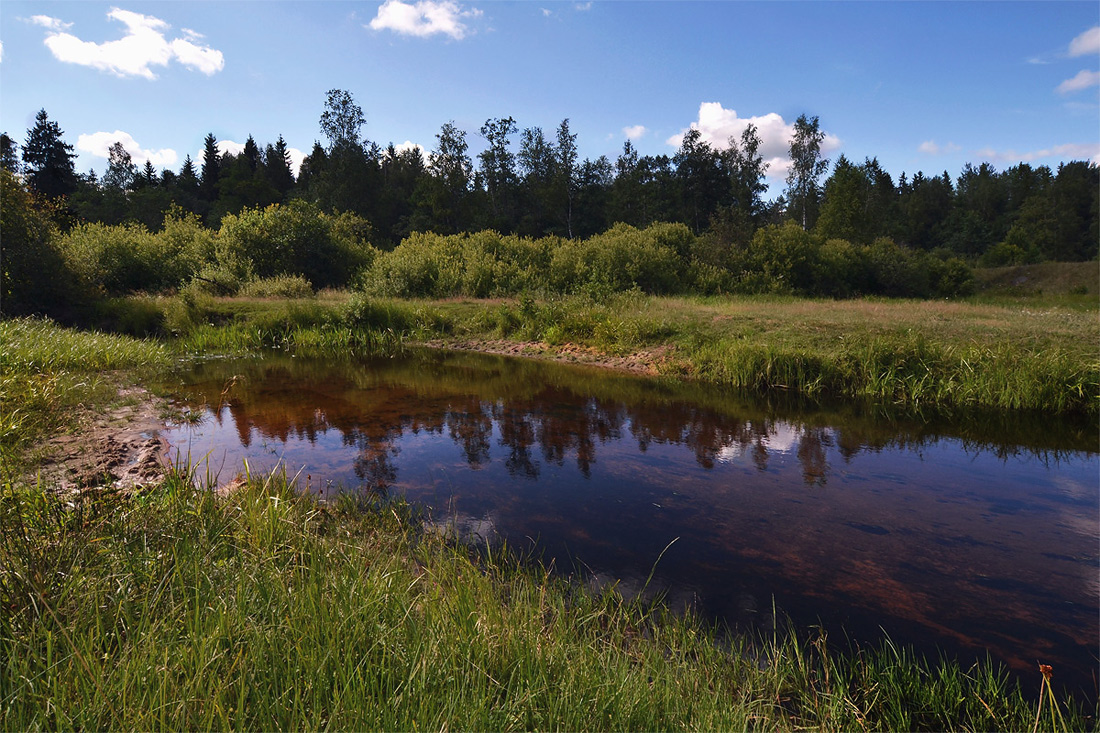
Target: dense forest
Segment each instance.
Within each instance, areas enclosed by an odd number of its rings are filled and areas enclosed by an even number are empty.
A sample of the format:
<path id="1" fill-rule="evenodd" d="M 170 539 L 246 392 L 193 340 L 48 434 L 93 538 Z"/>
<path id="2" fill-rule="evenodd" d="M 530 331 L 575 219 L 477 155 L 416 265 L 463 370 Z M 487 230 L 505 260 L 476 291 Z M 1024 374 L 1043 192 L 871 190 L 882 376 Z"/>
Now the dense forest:
<path id="1" fill-rule="evenodd" d="M 842 297 L 870 293 L 925 296 L 963 293 L 968 266 L 1094 259 L 1100 242 L 1100 172 L 1093 162 L 1064 162 L 1057 170 L 1021 163 L 1000 172 L 987 163 L 966 166 L 955 181 L 947 174 L 892 177 L 875 159 L 827 161 L 820 152 L 824 135 L 816 117 L 799 117 L 790 146 L 791 165 L 783 195 L 765 201 L 767 165 L 760 154 L 761 139 L 753 126 L 720 150 L 689 129 L 675 155 L 641 156 L 628 140 L 617 158 L 580 159 L 568 118 L 549 134 L 536 127 L 521 129 L 512 117 L 488 119 L 479 131 L 486 148 L 471 158 L 466 132 L 447 122 L 438 132 L 434 151 L 384 147 L 363 138 L 364 113 L 347 91 L 331 90 L 319 120 L 322 135 L 295 175 L 285 139 L 261 145 L 250 136 L 239 154 L 220 153 L 215 135 L 207 134 L 201 160 L 185 159 L 179 171 L 138 167 L 120 143 L 112 146 L 106 171 L 78 174 L 60 126 L 41 110 L 21 146 L 5 133 L 0 141 L 0 165 L 4 173 L 5 312 L 36 310 L 45 295 L 33 277 L 49 259 L 44 246 L 91 287 L 109 293 L 171 289 L 197 280 L 229 292 L 254 279 L 295 275 L 313 287 L 363 285 L 394 294 L 508 293 L 532 288 L 564 291 L 593 283 L 658 291 L 781 291 Z M 508 281 L 469 287 L 471 258 L 495 262 L 483 275 Z M 442 256 L 454 271 L 450 280 L 439 275 Z M 603 274 L 594 273 L 589 265 L 603 257 Z M 528 274 L 506 278 L 516 268 Z M 392 280 L 402 272 L 409 284 Z"/>

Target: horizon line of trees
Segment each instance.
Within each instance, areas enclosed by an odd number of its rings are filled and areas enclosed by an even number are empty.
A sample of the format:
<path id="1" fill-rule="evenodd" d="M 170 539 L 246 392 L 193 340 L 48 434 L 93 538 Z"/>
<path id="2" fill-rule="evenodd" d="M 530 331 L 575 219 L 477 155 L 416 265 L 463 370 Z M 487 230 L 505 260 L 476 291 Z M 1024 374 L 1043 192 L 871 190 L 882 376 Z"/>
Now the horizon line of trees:
<path id="1" fill-rule="evenodd" d="M 791 221 L 825 239 L 843 239 L 862 246 L 884 237 L 913 250 L 947 253 L 989 266 L 1050 260 L 1077 261 L 1096 258 L 1100 241 L 1100 168 L 1086 160 L 1063 163 L 1057 169 L 1021 163 L 999 172 L 989 163 L 967 164 L 959 176 L 902 173 L 897 182 L 873 157 L 857 163 L 841 155 L 833 163 L 821 155 L 822 132 L 817 117 L 799 116 L 790 145 L 791 163 L 783 195 L 765 202 L 767 164 L 760 154 L 761 138 L 752 124 L 723 150 L 708 143 L 697 129 L 687 131 L 675 155 L 640 155 L 628 139 L 617 159 L 579 159 L 576 138 L 566 118 L 551 135 L 536 127 L 520 129 L 513 117 L 489 118 L 479 131 L 487 147 L 472 159 L 465 133 L 449 121 L 441 127 L 434 150 L 384 148 L 362 136 L 365 114 L 348 91 L 330 90 L 318 125 L 327 145 L 316 142 L 295 176 L 284 138 L 262 146 L 249 136 L 240 154 L 220 153 L 214 134 L 207 134 L 200 162 L 186 157 L 179 171 L 136 165 L 121 143 L 112 144 L 103 176 L 75 173 L 73 147 L 64 142 L 62 128 L 41 110 L 21 147 L 5 133 L 0 138 L 0 167 L 18 175 L 30 192 L 53 202 L 63 230 L 80 223 L 139 223 L 158 231 L 171 209 L 194 213 L 206 226 L 217 229 L 226 216 L 301 199 L 330 214 L 349 213 L 370 222 L 373 245 L 387 251 L 416 231 L 445 235 L 488 230 L 528 237 L 589 238 L 621 223 L 641 228 L 656 222 L 684 223 L 695 235 L 710 233 L 721 248 L 745 248 L 760 227 Z"/>

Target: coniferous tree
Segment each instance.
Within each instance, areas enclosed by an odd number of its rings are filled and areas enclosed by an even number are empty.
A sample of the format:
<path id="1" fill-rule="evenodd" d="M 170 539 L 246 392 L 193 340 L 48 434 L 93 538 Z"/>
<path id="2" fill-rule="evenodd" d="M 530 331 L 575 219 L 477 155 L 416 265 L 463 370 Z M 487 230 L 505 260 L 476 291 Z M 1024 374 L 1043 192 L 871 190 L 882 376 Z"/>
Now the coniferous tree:
<path id="1" fill-rule="evenodd" d="M 36 116 L 36 123 L 29 131 L 22 151 L 23 171 L 32 190 L 41 195 L 51 198 L 68 195 L 76 189 L 77 183 L 74 162 L 73 146 L 64 142 L 62 138 L 63 134 L 58 124 L 49 120 L 46 112 L 43 108 Z"/>
<path id="2" fill-rule="evenodd" d="M 0 168 L 7 170 L 12 173 L 19 173 L 18 144 L 5 132 L 0 135 Z"/>
<path id="3" fill-rule="evenodd" d="M 216 200 L 218 196 L 218 185 L 221 174 L 221 156 L 218 150 L 217 141 L 213 133 L 209 133 L 204 140 L 204 145 L 199 192 L 201 198 L 208 203 Z"/>
<path id="4" fill-rule="evenodd" d="M 185 156 L 185 160 L 178 176 L 177 186 L 192 193 L 197 193 L 199 185 L 199 179 L 195 167 L 194 162 L 189 154 Z"/>
<path id="5" fill-rule="evenodd" d="M 264 157 L 264 172 L 269 182 L 279 193 L 284 200 L 293 187 L 295 181 L 289 149 L 282 135 L 280 135 L 274 146 L 270 144 L 266 146 Z"/>

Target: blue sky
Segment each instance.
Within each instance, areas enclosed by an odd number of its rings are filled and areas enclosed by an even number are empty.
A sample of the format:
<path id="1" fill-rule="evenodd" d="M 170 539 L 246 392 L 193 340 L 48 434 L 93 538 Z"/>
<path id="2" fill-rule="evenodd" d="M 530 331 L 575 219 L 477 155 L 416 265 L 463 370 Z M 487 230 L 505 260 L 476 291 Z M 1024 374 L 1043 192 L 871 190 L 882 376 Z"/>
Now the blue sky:
<path id="1" fill-rule="evenodd" d="M 242 144 L 250 133 L 262 146 L 283 135 L 290 147 L 306 152 L 320 136 L 318 121 L 329 88 L 349 90 L 366 114 L 365 138 L 384 144 L 414 143 L 431 150 L 441 125 L 451 120 L 467 132 L 472 156 L 484 146 L 476 131 L 487 118 L 512 116 L 520 127 L 541 127 L 549 136 L 567 116 L 583 157 L 615 159 L 628 136 L 643 154 L 674 154 L 679 136 L 693 124 L 719 147 L 752 120 L 760 128 L 771 164 L 769 197 L 781 192 L 789 127 L 799 114 L 817 115 L 827 134 L 826 156 L 876 157 L 896 178 L 902 171 L 958 174 L 964 163 L 989 161 L 1000 170 L 1022 161 L 1055 166 L 1062 160 L 1100 159 L 1100 5 L 1095 2 L 632 2 L 470 1 L 302 2 L 25 2 L 6 0 L 0 4 L 0 128 L 21 143 L 43 107 L 78 151 L 77 169 L 104 171 L 109 143 L 120 139 L 137 161 L 178 170 L 187 153 L 196 159 L 208 132 L 227 144 Z"/>

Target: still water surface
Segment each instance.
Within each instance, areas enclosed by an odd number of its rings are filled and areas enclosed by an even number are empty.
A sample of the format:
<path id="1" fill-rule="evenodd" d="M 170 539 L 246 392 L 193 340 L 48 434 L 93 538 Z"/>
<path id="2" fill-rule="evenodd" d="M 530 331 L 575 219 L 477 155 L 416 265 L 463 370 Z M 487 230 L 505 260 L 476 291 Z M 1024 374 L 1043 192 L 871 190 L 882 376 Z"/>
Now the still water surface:
<path id="1" fill-rule="evenodd" d="M 180 399 L 205 416 L 201 423 L 168 431 L 174 453 L 205 462 L 226 481 L 247 461 L 254 471 L 285 465 L 315 492 L 370 491 L 402 496 L 429 507 L 434 521 L 468 539 L 524 549 L 599 584 L 615 583 L 627 595 L 641 590 L 663 550 L 648 590 L 661 589 L 674 607 L 689 605 L 736 628 L 770 628 L 773 605 L 801 626 L 820 624 L 864 642 L 888 637 L 934 655 L 940 649 L 964 661 L 989 654 L 1031 679 L 1037 661 L 1053 664 L 1060 679 L 1094 698 L 1100 628 L 1100 513 L 1098 428 L 1088 422 L 992 415 L 955 424 L 895 420 L 850 406 L 835 412 L 770 404 L 701 385 L 674 385 L 597 370 L 472 354 L 435 352 L 407 358 L 334 362 L 273 356 L 255 360 L 206 362 L 178 378 Z"/>

